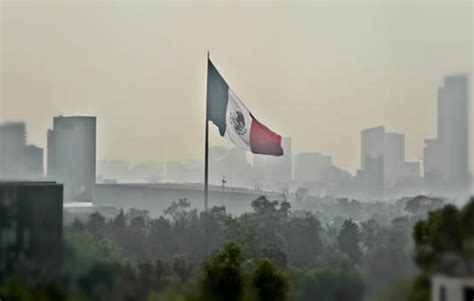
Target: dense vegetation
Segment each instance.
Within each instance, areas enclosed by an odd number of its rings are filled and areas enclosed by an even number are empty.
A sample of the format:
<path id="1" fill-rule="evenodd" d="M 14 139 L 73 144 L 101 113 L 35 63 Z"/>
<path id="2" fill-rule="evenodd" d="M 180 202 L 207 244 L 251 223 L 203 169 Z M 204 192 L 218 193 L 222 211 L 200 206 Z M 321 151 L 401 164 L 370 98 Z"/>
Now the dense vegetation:
<path id="1" fill-rule="evenodd" d="M 416 246 L 415 262 L 422 272 L 416 279 L 410 296 L 410 300 L 429 300 L 430 288 L 430 276 L 437 273 L 457 277 L 474 277 L 474 197 L 471 201 L 460 210 L 456 207 L 452 205 L 447 205 L 443 208 L 435 211 L 429 212 L 428 219 L 418 221 L 414 227 L 413 236 Z"/>
<path id="2" fill-rule="evenodd" d="M 239 216 L 228 215 L 223 207 L 215 207 L 204 213 L 190 208 L 190 203 L 184 199 L 175 202 L 158 218 L 151 218 L 146 211 L 134 210 L 119 214 L 109 221 L 97 213 L 91 214 L 87 221 L 76 221 L 64 229 L 65 251 L 63 268 L 50 278 L 28 265 L 0 291 L 0 297 L 6 300 L 151 300 L 256 300 L 339 300 L 426 300 L 430 274 L 442 268 L 440 257 L 446 252 L 456 251 L 461 260 L 472 260 L 472 247 L 474 211 L 474 199 L 461 211 L 449 205 L 430 213 L 427 220 L 422 220 L 433 207 L 422 208 L 426 202 L 400 202 L 396 204 L 403 213 L 387 222 L 387 208 L 341 199 L 332 203 L 318 204 L 319 208 L 310 211 L 292 210 L 289 202 L 277 203 L 261 197 L 252 202 L 253 211 Z M 421 274 L 413 281 L 416 274 L 413 257 L 421 269 Z M 320 208 L 328 209 L 321 214 Z M 369 211 L 371 216 L 364 219 Z"/>

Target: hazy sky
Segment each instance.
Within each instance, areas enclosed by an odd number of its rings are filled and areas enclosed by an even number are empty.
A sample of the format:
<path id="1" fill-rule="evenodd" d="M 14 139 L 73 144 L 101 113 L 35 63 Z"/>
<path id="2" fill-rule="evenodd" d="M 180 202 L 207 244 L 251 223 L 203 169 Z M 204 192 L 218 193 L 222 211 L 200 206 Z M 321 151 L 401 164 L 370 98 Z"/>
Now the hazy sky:
<path id="1" fill-rule="evenodd" d="M 387 130 L 406 134 L 407 160 L 422 160 L 423 140 L 436 136 L 436 93 L 445 75 L 462 72 L 472 74 L 474 57 L 473 2 L 370 2 L 352 1 L 287 3 L 283 2 L 183 2 L 179 3 L 88 1 L 79 2 L 1 1 L 1 69 L 0 120 L 26 120 L 29 142 L 45 147 L 46 133 L 55 115 L 93 114 L 98 116 L 98 159 L 126 159 L 134 162 L 201 159 L 203 154 L 206 66 L 206 50 L 211 50 L 211 57 L 227 81 L 255 115 L 272 129 L 293 139 L 293 152 L 320 152 L 331 155 L 338 166 L 354 171 L 360 165 L 360 129 L 383 124 Z M 474 106 L 471 96 L 471 154 L 474 154 Z M 218 136 L 216 127 L 211 126 L 211 144 L 228 144 Z"/>

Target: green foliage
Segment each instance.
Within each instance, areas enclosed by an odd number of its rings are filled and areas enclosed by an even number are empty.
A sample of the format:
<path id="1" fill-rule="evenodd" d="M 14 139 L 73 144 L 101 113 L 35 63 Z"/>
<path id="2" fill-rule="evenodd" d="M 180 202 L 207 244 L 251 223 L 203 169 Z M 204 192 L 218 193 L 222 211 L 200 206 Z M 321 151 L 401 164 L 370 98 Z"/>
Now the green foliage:
<path id="1" fill-rule="evenodd" d="M 0 300 L 17 301 L 52 301 L 50 300 L 59 301 L 81 301 L 81 299 L 73 294 L 65 288 L 57 283 L 51 282 L 39 284 L 32 287 L 28 287 L 24 282 L 16 279 L 10 281 L 7 285 L 0 290 Z"/>
<path id="2" fill-rule="evenodd" d="M 263 259 L 257 263 L 255 269 L 251 278 L 251 283 L 253 287 L 256 291 L 258 297 L 260 301 L 284 301 L 288 299 L 289 283 L 287 277 L 276 269 L 272 262 L 267 259 Z"/>
<path id="3" fill-rule="evenodd" d="M 152 292 L 148 295 L 148 296 L 146 300 L 149 301 L 181 301 L 194 300 L 194 299 L 181 292 L 179 292 L 175 289 L 173 288 L 169 288 L 160 293 Z"/>
<path id="4" fill-rule="evenodd" d="M 460 220 L 462 230 L 462 234 L 464 238 L 463 253 L 464 257 L 474 260 L 474 197 L 472 197 L 469 203 L 465 206 L 460 214 Z"/>
<path id="5" fill-rule="evenodd" d="M 361 274 L 355 270 L 347 267 L 340 267 L 342 268 L 325 269 L 309 271 L 301 270 L 295 270 L 291 271 L 290 276 L 291 282 L 293 286 L 292 300 L 301 301 L 307 300 L 330 301 L 336 300 L 343 301 L 362 301 L 365 288 Z"/>
<path id="6" fill-rule="evenodd" d="M 396 295 L 393 291 L 397 289 L 392 287 L 393 283 L 403 283 L 403 278 L 410 278 L 415 272 L 415 268 L 412 261 L 413 253 L 413 245 L 410 234 L 412 222 L 409 218 L 397 218 L 389 225 L 381 225 L 372 220 L 361 223 L 361 245 L 363 252 L 363 257 L 362 266 L 364 273 L 364 277 L 367 284 L 367 294 L 374 296 L 378 296 L 382 294 L 391 295 Z"/>
<path id="7" fill-rule="evenodd" d="M 416 277 L 411 290 L 408 296 L 408 301 L 428 301 L 431 299 L 430 296 L 430 281 L 428 277 L 423 275 Z"/>
<path id="8" fill-rule="evenodd" d="M 277 245 L 272 243 L 268 243 L 263 249 L 263 257 L 267 258 L 279 268 L 282 269 L 286 269 L 288 263 L 287 256 L 284 250 L 283 250 L 278 246 Z"/>
<path id="9" fill-rule="evenodd" d="M 122 229 L 126 227 L 127 226 L 127 222 L 123 209 L 121 209 L 119 213 L 112 221 L 113 226 L 118 228 L 122 228 Z"/>
<path id="10" fill-rule="evenodd" d="M 85 275 L 80 278 L 79 282 L 79 286 L 86 296 L 88 300 L 95 301 L 116 299 L 119 295 L 119 278 L 120 266 L 116 264 L 108 263 L 101 263 L 92 267 L 89 272 Z"/>
<path id="11" fill-rule="evenodd" d="M 67 273 L 75 275 L 81 274 L 89 268 L 98 263 L 126 262 L 126 258 L 122 249 L 116 241 L 108 238 L 85 231 L 79 231 L 73 228 L 66 228 L 63 233 L 66 252 L 66 260 L 64 260 L 64 267 Z"/>
<path id="12" fill-rule="evenodd" d="M 409 200 L 405 205 L 404 209 L 408 212 L 417 217 L 421 217 L 425 216 L 428 212 L 433 211 L 442 207 L 444 203 L 442 199 L 438 198 L 428 197 L 423 195 L 419 195 Z"/>
<path id="13" fill-rule="evenodd" d="M 413 286 L 413 280 L 410 278 L 402 278 L 400 279 L 396 279 L 390 282 L 387 282 L 386 288 L 379 295 L 373 299 L 374 301 L 378 300 L 383 301 L 393 301 L 408 300 L 410 295 L 412 284 Z"/>
<path id="14" fill-rule="evenodd" d="M 313 213 L 309 212 L 304 212 L 297 216 L 292 216 L 292 218 L 285 223 L 282 230 L 283 236 L 285 240 L 288 252 L 288 260 L 293 266 L 304 267 L 315 267 L 319 265 L 319 261 L 318 260 L 323 251 L 323 244 L 321 236 L 323 230 L 319 221 Z"/>
<path id="15" fill-rule="evenodd" d="M 173 266 L 173 270 L 181 282 L 184 282 L 188 280 L 192 275 L 192 264 L 186 260 L 183 256 L 178 256 L 174 259 Z"/>
<path id="16" fill-rule="evenodd" d="M 220 301 L 236 301 L 241 300 L 243 294 L 244 282 L 244 276 L 242 266 L 243 259 L 242 250 L 236 243 L 231 242 L 226 244 L 222 250 L 219 250 L 213 254 L 210 260 L 206 261 L 203 265 L 203 275 L 200 282 L 201 296 L 203 300 Z"/>
<path id="17" fill-rule="evenodd" d="M 449 271 L 444 270 L 445 266 L 444 262 L 446 255 L 453 256 L 462 261 L 466 261 L 470 259 L 474 258 L 474 253 L 471 252 L 473 230 L 472 225 L 472 220 L 474 216 L 473 210 L 474 198 L 460 211 L 454 205 L 447 205 L 443 208 L 429 213 L 428 219 L 418 221 L 414 227 L 413 236 L 416 246 L 416 253 L 415 260 L 417 264 L 425 273 L 444 272 L 449 273 Z"/>
<path id="18" fill-rule="evenodd" d="M 414 272 L 410 270 L 413 245 L 410 233 L 414 217 L 399 217 L 390 224 L 381 204 L 368 204 L 342 199 L 323 206 L 324 214 L 314 211 L 292 211 L 289 202 L 278 203 L 261 196 L 252 202 L 253 211 L 237 216 L 228 215 L 224 207 L 215 207 L 203 213 L 191 208 L 186 198 L 173 203 L 160 218 L 151 218 L 146 211 L 139 210 L 121 211 L 115 218 L 108 220 L 96 212 L 85 222 L 75 221 L 63 230 L 66 249 L 63 271 L 64 279 L 55 282 L 65 296 L 79 296 L 87 300 L 156 300 L 197 301 L 244 300 L 248 301 L 279 300 L 361 300 L 364 293 L 370 290 L 371 296 L 383 296 L 380 292 L 389 287 L 388 283 L 397 279 L 411 277 Z M 427 220 L 419 222 L 413 229 L 413 238 L 417 241 L 416 260 L 427 271 L 439 270 L 439 254 L 457 252 L 464 258 L 473 257 L 472 226 L 474 206 L 472 202 L 462 210 L 447 207 L 446 211 L 433 212 Z M 26 285 L 12 289 L 39 300 L 44 293 L 37 288 L 44 287 L 48 282 L 37 283 L 29 280 Z M 383 223 L 373 220 L 357 224 L 349 218 L 347 213 L 358 217 L 384 215 Z M 421 280 L 410 295 L 412 299 L 427 295 Z"/>
<path id="19" fill-rule="evenodd" d="M 345 221 L 339 234 L 337 238 L 338 244 L 341 250 L 346 253 L 354 264 L 359 262 L 362 256 L 362 254 L 359 245 L 360 238 L 360 234 L 358 226 L 350 219 Z"/>
<path id="20" fill-rule="evenodd" d="M 471 198 L 469 202 L 459 211 L 454 205 L 447 205 L 440 209 L 430 212 L 427 219 L 418 221 L 413 230 L 413 236 L 416 246 L 415 261 L 422 273 L 416 280 L 412 288 L 410 296 L 410 300 L 416 301 L 421 300 L 429 300 L 430 284 L 429 277 L 435 273 L 452 274 L 460 272 L 466 274 L 460 276 L 474 275 L 474 270 L 468 270 L 474 259 L 474 252 L 473 237 L 474 229 L 473 225 L 474 215 L 474 198 Z"/>
<path id="21" fill-rule="evenodd" d="M 236 301 L 254 299 L 262 301 L 283 301 L 288 299 L 289 287 L 289 283 L 287 277 L 274 266 L 270 260 L 264 259 L 257 261 L 251 273 L 246 273 L 243 267 L 244 259 L 242 255 L 242 248 L 233 241 L 224 245 L 222 249 L 215 252 L 208 261 L 203 264 L 201 277 L 199 282 L 200 292 L 199 296 L 200 300 L 213 300 L 217 301 L 232 300 Z M 251 293 L 254 292 L 255 296 Z"/>

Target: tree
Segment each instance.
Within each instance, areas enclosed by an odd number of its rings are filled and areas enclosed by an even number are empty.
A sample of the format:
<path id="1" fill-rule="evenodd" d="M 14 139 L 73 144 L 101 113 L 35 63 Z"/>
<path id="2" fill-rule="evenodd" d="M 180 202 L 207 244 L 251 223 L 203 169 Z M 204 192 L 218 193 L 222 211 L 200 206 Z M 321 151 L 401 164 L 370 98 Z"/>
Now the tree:
<path id="1" fill-rule="evenodd" d="M 58 283 L 50 282 L 43 283 L 34 285 L 33 287 L 29 287 L 22 281 L 15 279 L 10 281 L 4 286 L 0 288 L 0 300 L 19 301 L 47 301 L 51 300 L 64 301 L 77 301 L 82 300 L 72 296 L 71 292 L 68 291 L 65 287 Z"/>
<path id="2" fill-rule="evenodd" d="M 117 299 L 118 291 L 116 288 L 121 286 L 118 285 L 120 266 L 115 263 L 102 263 L 96 265 L 85 275 L 79 280 L 79 286 L 84 293 L 85 293 L 88 300 L 98 301 L 103 300 L 112 300 Z"/>
<path id="3" fill-rule="evenodd" d="M 350 218 L 349 220 L 345 220 L 337 238 L 339 247 L 342 251 L 346 253 L 354 264 L 359 262 L 362 256 L 361 251 L 359 246 L 360 236 L 359 230 L 357 225 Z"/>
<path id="4" fill-rule="evenodd" d="M 267 258 L 279 268 L 282 269 L 286 269 L 287 267 L 288 262 L 287 255 L 282 249 L 275 244 L 273 243 L 269 243 L 263 247 L 263 256 Z"/>
<path id="5" fill-rule="evenodd" d="M 100 231 L 104 229 L 105 223 L 105 217 L 100 214 L 99 212 L 95 212 L 89 216 L 89 220 L 87 224 L 87 229 L 93 233 L 99 232 Z"/>
<path id="6" fill-rule="evenodd" d="M 272 262 L 267 259 L 264 259 L 257 262 L 255 269 L 251 278 L 251 283 L 253 287 L 256 291 L 260 301 L 283 301 L 288 299 L 289 283 L 287 277 L 276 269 Z"/>
<path id="7" fill-rule="evenodd" d="M 289 263 L 297 267 L 313 267 L 317 266 L 319 257 L 322 253 L 323 249 L 323 245 L 321 236 L 322 230 L 321 224 L 316 216 L 310 212 L 303 212 L 302 214 L 293 216 L 289 219 L 286 222 L 282 227 L 282 232 L 284 236 L 286 244 Z"/>
<path id="8" fill-rule="evenodd" d="M 116 215 L 112 222 L 113 226 L 117 227 L 118 228 L 123 229 L 126 227 L 127 223 L 127 221 L 123 210 L 122 208 L 117 216 Z"/>
<path id="9" fill-rule="evenodd" d="M 313 300 L 322 301 L 359 301 L 363 300 L 364 290 L 365 288 L 362 277 L 356 270 L 346 267 L 327 269 L 314 270 L 310 271 L 304 270 L 293 270 L 290 275 L 292 286 L 291 300 L 299 301 Z"/>
<path id="10" fill-rule="evenodd" d="M 463 230 L 461 225 L 459 212 L 455 206 L 451 205 L 447 205 L 442 209 L 430 213 L 427 220 L 421 220 L 417 222 L 414 228 L 413 237 L 416 244 L 416 250 L 415 261 L 420 268 L 428 274 L 442 270 L 442 262 L 448 254 L 453 255 L 462 256 L 463 250 Z"/>
<path id="11" fill-rule="evenodd" d="M 242 268 L 243 257 L 241 248 L 235 243 L 231 242 L 224 245 L 223 249 L 215 252 L 211 258 L 203 264 L 203 274 L 200 282 L 201 294 L 202 300 L 221 301 L 240 301 L 243 294 L 244 282 L 244 276 Z"/>
<path id="12" fill-rule="evenodd" d="M 405 210 L 412 214 L 412 215 L 417 217 L 421 217 L 425 216 L 429 212 L 435 210 L 443 206 L 443 200 L 439 198 L 435 198 L 429 197 L 423 195 L 419 195 L 411 199 L 407 202 L 405 206 Z"/>
<path id="13" fill-rule="evenodd" d="M 474 236 L 474 198 L 471 198 L 469 202 L 459 211 L 454 205 L 447 205 L 440 209 L 430 212 L 427 219 L 417 221 L 413 230 L 413 238 L 416 244 L 415 255 L 415 261 L 422 273 L 418 277 L 412 288 L 410 296 L 410 300 L 428 300 L 430 288 L 430 276 L 436 273 L 440 273 L 450 275 L 474 276 L 474 269 L 473 265 L 474 257 L 474 249 L 472 237 Z"/>
<path id="14" fill-rule="evenodd" d="M 268 200 L 265 196 L 261 196 L 256 199 L 256 200 L 252 201 L 251 205 L 255 213 L 259 215 L 272 215 L 276 213 L 277 212 L 277 208 L 278 202 L 274 201 L 273 202 Z"/>
<path id="15" fill-rule="evenodd" d="M 185 282 L 186 281 L 191 277 L 192 273 L 192 264 L 186 260 L 183 256 L 176 256 L 173 262 L 173 270 L 174 272 L 181 282 Z"/>
<path id="16" fill-rule="evenodd" d="M 177 202 L 173 201 L 173 202 L 169 207 L 164 210 L 164 214 L 167 215 L 171 216 L 173 222 L 177 223 L 182 222 L 186 219 L 187 213 L 187 208 L 189 208 L 191 204 L 190 203 L 186 198 L 181 198 Z"/>

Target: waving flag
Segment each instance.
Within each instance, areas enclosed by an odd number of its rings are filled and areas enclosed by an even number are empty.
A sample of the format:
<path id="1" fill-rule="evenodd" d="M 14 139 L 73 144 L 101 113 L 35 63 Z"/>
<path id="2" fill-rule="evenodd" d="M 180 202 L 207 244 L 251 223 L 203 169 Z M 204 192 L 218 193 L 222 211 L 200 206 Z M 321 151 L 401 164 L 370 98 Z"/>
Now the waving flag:
<path id="1" fill-rule="evenodd" d="M 279 156 L 283 155 L 283 150 L 281 146 L 281 136 L 275 133 L 257 120 L 227 84 L 210 60 L 208 60 L 207 104 L 207 119 L 211 121 L 218 127 L 220 135 L 226 137 L 238 147 L 253 153 Z"/>

